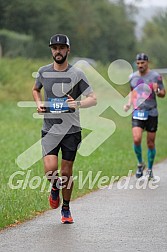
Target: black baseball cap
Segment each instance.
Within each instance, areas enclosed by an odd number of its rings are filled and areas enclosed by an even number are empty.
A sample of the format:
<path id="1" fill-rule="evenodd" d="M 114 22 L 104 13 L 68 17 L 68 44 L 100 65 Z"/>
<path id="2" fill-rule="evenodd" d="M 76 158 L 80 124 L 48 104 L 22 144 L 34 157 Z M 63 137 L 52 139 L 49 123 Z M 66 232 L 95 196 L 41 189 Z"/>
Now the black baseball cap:
<path id="1" fill-rule="evenodd" d="M 49 47 L 54 46 L 52 45 L 60 44 L 67 45 L 69 48 L 70 46 L 69 38 L 65 35 L 63 34 L 57 34 L 55 35 L 54 35 L 50 38 Z"/>
<path id="2" fill-rule="evenodd" d="M 141 60 L 148 61 L 148 56 L 144 53 L 140 53 L 136 55 L 136 60 Z"/>

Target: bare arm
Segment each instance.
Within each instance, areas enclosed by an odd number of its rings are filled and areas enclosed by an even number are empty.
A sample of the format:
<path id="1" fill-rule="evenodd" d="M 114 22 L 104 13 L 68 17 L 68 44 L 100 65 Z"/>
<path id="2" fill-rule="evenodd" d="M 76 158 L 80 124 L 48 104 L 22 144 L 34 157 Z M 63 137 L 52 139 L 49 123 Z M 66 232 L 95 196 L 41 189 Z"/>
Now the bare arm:
<path id="1" fill-rule="evenodd" d="M 154 91 L 158 97 L 162 97 L 161 98 L 165 97 L 166 93 L 165 89 L 161 89 L 158 87 L 158 83 L 153 83 L 153 87 Z"/>
<path id="2" fill-rule="evenodd" d="M 165 97 L 166 93 L 165 89 L 161 89 L 161 91 L 158 87 L 154 92 L 155 92 L 157 96 L 162 98 Z"/>
<path id="3" fill-rule="evenodd" d="M 32 89 L 32 92 L 35 103 L 36 101 L 37 107 L 37 111 L 40 113 L 42 113 L 46 111 L 46 108 L 43 103 L 42 100 L 41 90 L 36 88 L 35 84 Z"/>
<path id="4" fill-rule="evenodd" d="M 161 89 L 158 93 L 157 91 L 157 96 L 162 98 L 165 97 L 166 93 L 165 89 L 163 89 L 162 91 Z"/>
<path id="5" fill-rule="evenodd" d="M 91 93 L 90 94 L 86 96 L 86 98 L 80 101 L 80 105 L 79 107 L 82 108 L 87 108 L 93 106 L 95 106 L 97 103 L 96 95 L 93 92 Z M 68 97 L 67 101 L 70 108 L 78 108 L 77 100 L 76 102 L 71 96 L 68 96 Z"/>
<path id="6" fill-rule="evenodd" d="M 93 106 L 95 106 L 97 103 L 96 95 L 94 93 L 90 93 L 87 97 L 86 95 L 86 98 L 81 101 L 81 108 L 87 108 Z"/>
<path id="7" fill-rule="evenodd" d="M 124 111 L 126 111 L 126 112 L 131 108 L 132 102 L 132 90 L 129 94 L 129 97 L 128 102 L 125 106 L 124 104 Z"/>

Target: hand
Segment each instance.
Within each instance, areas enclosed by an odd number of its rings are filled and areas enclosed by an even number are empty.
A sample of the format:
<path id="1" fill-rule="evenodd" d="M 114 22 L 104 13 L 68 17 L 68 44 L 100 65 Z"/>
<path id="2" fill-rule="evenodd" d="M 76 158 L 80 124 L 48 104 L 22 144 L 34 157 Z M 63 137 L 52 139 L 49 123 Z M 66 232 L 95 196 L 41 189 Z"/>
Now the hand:
<path id="1" fill-rule="evenodd" d="M 153 89 L 155 93 L 157 93 L 159 88 L 157 83 L 153 83 Z"/>
<path id="2" fill-rule="evenodd" d="M 124 106 L 124 111 L 126 112 L 130 109 L 131 105 L 127 104 L 125 105 Z"/>
<path id="3" fill-rule="evenodd" d="M 77 109 L 77 102 L 69 95 L 68 94 L 68 99 L 66 101 L 68 104 L 69 108 L 75 109 L 76 107 Z"/>
<path id="4" fill-rule="evenodd" d="M 37 111 L 39 113 L 45 113 L 46 111 L 46 106 L 45 108 L 44 104 L 42 104 L 38 106 Z"/>

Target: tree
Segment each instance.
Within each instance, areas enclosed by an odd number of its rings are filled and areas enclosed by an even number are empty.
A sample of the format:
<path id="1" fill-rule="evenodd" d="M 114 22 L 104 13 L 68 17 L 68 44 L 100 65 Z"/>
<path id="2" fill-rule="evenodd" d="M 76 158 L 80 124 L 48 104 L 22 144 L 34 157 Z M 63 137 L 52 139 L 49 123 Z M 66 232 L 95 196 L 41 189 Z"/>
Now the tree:
<path id="1" fill-rule="evenodd" d="M 159 15 L 154 17 L 151 21 L 147 22 L 143 30 L 143 35 L 141 39 L 141 41 L 139 41 L 139 48 L 143 48 L 141 49 L 146 52 L 150 57 L 151 61 L 153 61 L 155 66 L 158 67 L 166 67 L 167 57 L 167 42 L 166 44 L 167 38 L 167 34 L 166 30 L 167 24 L 167 12 L 163 12 L 159 13 Z"/>
<path id="2" fill-rule="evenodd" d="M 33 48 L 28 56 L 35 57 L 48 57 L 49 47 L 48 49 L 49 38 L 56 33 L 65 33 L 69 37 L 71 42 L 73 55 L 81 57 L 88 57 L 105 62 L 111 61 L 118 58 L 123 58 L 127 60 L 131 60 L 131 54 L 135 49 L 136 41 L 134 31 L 135 24 L 133 22 L 129 17 L 126 7 L 123 0 L 115 4 L 108 0 L 72 0 L 74 1 L 66 0 L 57 1 L 49 0 L 31 0 L 27 1 L 19 0 L 6 0 L 4 5 L 0 0 L 0 4 L 3 8 L 3 15 L 0 21 L 2 28 L 29 35 L 33 37 Z"/>

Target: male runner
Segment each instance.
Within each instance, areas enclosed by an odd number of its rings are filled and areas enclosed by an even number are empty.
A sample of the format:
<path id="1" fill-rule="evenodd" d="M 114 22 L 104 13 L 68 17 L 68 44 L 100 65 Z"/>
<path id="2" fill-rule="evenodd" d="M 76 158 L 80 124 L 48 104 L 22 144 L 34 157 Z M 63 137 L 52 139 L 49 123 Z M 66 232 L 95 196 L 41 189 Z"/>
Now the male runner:
<path id="1" fill-rule="evenodd" d="M 42 145 L 44 165 L 45 173 L 48 179 L 53 184 L 49 198 L 50 206 L 55 209 L 59 206 L 60 202 L 59 192 L 60 186 L 60 181 L 58 173 L 58 155 L 60 148 L 62 153 L 61 168 L 60 170 L 62 179 L 62 194 L 63 202 L 61 212 L 61 219 L 62 223 L 73 223 L 73 218 L 72 218 L 69 205 L 71 197 L 73 185 L 72 176 L 73 171 L 72 171 L 77 149 L 81 141 L 81 130 L 79 116 L 79 108 L 87 108 L 96 105 L 96 97 L 83 72 L 77 68 L 68 64 L 68 56 L 70 52 L 70 45 L 69 38 L 63 34 L 57 34 L 51 37 L 49 45 L 54 61 L 54 62 L 39 69 L 35 84 L 33 88 L 33 96 L 35 101 L 36 101 L 38 113 L 44 114 L 44 118 L 42 132 Z M 41 89 L 44 88 L 44 104 L 42 100 Z M 81 100 L 81 95 L 85 96 L 85 98 Z"/>
<path id="2" fill-rule="evenodd" d="M 156 152 L 155 146 L 155 142 L 156 134 L 158 123 L 158 112 L 157 107 L 156 96 L 161 97 L 161 98 L 165 97 L 165 91 L 163 83 L 162 78 L 156 71 L 150 70 L 148 56 L 144 53 L 139 53 L 136 57 L 136 62 L 138 70 L 131 75 L 130 80 L 131 92 L 129 98 L 129 102 L 124 106 L 124 110 L 127 111 L 130 109 L 131 105 L 133 105 L 132 120 L 132 131 L 134 146 L 134 151 L 138 160 L 138 164 L 136 174 L 136 178 L 143 176 L 143 171 L 145 167 L 142 156 L 142 149 L 141 145 L 142 141 L 142 134 L 145 129 L 147 132 L 147 141 L 148 153 L 147 151 L 148 164 L 147 175 L 149 180 L 153 178 L 153 171 L 152 173 L 153 164 Z"/>

